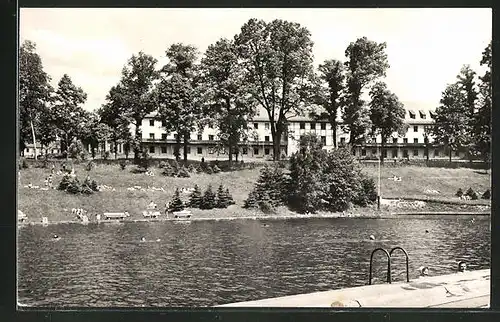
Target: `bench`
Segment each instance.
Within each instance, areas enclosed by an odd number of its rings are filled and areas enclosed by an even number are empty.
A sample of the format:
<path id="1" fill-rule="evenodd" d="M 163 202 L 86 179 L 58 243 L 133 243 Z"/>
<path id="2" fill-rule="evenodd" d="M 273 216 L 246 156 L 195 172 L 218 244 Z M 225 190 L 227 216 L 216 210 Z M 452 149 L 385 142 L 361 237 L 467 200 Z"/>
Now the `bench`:
<path id="1" fill-rule="evenodd" d="M 116 212 L 110 213 L 112 212 L 106 212 L 108 213 L 103 213 L 104 219 L 123 219 L 130 216 L 128 213 L 129 212 Z"/>

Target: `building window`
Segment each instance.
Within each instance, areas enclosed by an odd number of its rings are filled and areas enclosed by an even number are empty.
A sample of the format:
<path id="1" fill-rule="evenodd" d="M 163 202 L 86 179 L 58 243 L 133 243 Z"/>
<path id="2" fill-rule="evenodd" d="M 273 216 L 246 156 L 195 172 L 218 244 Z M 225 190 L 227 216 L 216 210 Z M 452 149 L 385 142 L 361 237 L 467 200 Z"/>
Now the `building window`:
<path id="1" fill-rule="evenodd" d="M 300 129 L 305 129 L 305 123 L 304 122 L 300 122 Z"/>
<path id="2" fill-rule="evenodd" d="M 387 158 L 387 149 L 383 149 L 382 154 L 383 152 L 383 157 L 386 158 Z"/>
<path id="3" fill-rule="evenodd" d="M 154 146 L 150 146 L 149 148 L 149 152 L 151 153 L 155 153 L 155 147 Z"/>
<path id="4" fill-rule="evenodd" d="M 167 138 L 167 134 L 166 133 L 162 133 L 161 136 L 162 140 L 166 140 Z"/>
<path id="5" fill-rule="evenodd" d="M 459 152 L 457 149 L 455 152 L 455 156 L 458 157 L 459 157 Z"/>
<path id="6" fill-rule="evenodd" d="M 187 154 L 191 154 L 191 148 L 189 147 L 186 148 Z"/>
<path id="7" fill-rule="evenodd" d="M 242 154 L 245 155 L 249 154 L 248 153 L 248 150 L 245 146 L 242 150 Z"/>
<path id="8" fill-rule="evenodd" d="M 419 143 L 418 140 L 418 138 L 414 138 L 414 142 L 412 143 L 416 143 L 414 144 Z"/>
<path id="9" fill-rule="evenodd" d="M 403 143 L 407 144 L 408 142 L 408 138 L 403 138 Z"/>
<path id="10" fill-rule="evenodd" d="M 154 126 L 154 120 L 149 120 L 149 122 L 150 126 Z"/>
<path id="11" fill-rule="evenodd" d="M 435 117 L 435 113 L 433 111 L 429 111 L 430 118 L 434 119 Z"/>
<path id="12" fill-rule="evenodd" d="M 366 156 L 366 150 L 364 149 L 361 150 L 361 155 L 364 156 Z"/>
<path id="13" fill-rule="evenodd" d="M 408 158 L 408 150 L 404 149 L 406 150 L 403 150 L 403 156 L 404 158 Z"/>
<path id="14" fill-rule="evenodd" d="M 321 136 L 321 141 L 323 146 L 326 146 L 326 136 Z"/>
<path id="15" fill-rule="evenodd" d="M 439 157 L 439 151 L 440 150 L 436 149 L 434 151 L 434 157 Z"/>
<path id="16" fill-rule="evenodd" d="M 345 137 L 341 137 L 340 139 L 340 143 L 343 145 L 344 145 L 346 140 Z"/>
<path id="17" fill-rule="evenodd" d="M 396 137 L 393 138 L 393 143 L 397 143 L 398 142 L 398 138 Z"/>
<path id="18" fill-rule="evenodd" d="M 409 111 L 409 114 L 411 119 L 415 119 L 416 117 L 416 115 L 414 111 Z"/>
<path id="19" fill-rule="evenodd" d="M 311 130 L 315 130 L 316 128 L 316 123 L 310 123 L 310 126 Z"/>
<path id="20" fill-rule="evenodd" d="M 418 132 L 418 126 L 414 126 L 413 128 L 414 132 Z"/>
<path id="21" fill-rule="evenodd" d="M 154 139 L 155 138 L 155 134 L 154 133 L 150 133 L 149 136 L 150 139 Z"/>
<path id="22" fill-rule="evenodd" d="M 162 146 L 161 149 L 161 153 L 166 154 L 167 152 L 167 147 L 166 146 Z"/>
<path id="23" fill-rule="evenodd" d="M 321 130 L 326 130 L 326 123 L 321 123 L 320 126 Z"/>
<path id="24" fill-rule="evenodd" d="M 208 149 L 208 153 L 211 154 L 215 153 L 214 152 L 214 148 L 213 147 L 209 147 Z"/>
<path id="25" fill-rule="evenodd" d="M 259 149 L 260 148 L 256 147 L 253 149 L 253 153 L 254 155 L 258 155 L 259 153 Z"/>
<path id="26" fill-rule="evenodd" d="M 265 136 L 265 142 L 269 142 L 269 136 Z"/>
<path id="27" fill-rule="evenodd" d="M 209 129 L 213 129 L 213 125 L 211 124 L 209 124 L 208 127 Z"/>
<path id="28" fill-rule="evenodd" d="M 268 130 L 269 130 L 270 126 L 270 124 L 266 122 L 265 125 L 265 129 Z"/>
<path id="29" fill-rule="evenodd" d="M 202 154 L 202 147 L 197 147 L 197 154 Z"/>
<path id="30" fill-rule="evenodd" d="M 166 127 L 167 124 L 166 124 L 165 120 L 163 120 L 161 121 L 162 127 Z"/>
<path id="31" fill-rule="evenodd" d="M 373 155 L 377 155 L 377 149 L 372 149 L 371 154 Z"/>
<path id="32" fill-rule="evenodd" d="M 265 148 L 265 155 L 269 155 L 270 153 L 270 149 L 269 148 Z"/>
<path id="33" fill-rule="evenodd" d="M 413 156 L 418 156 L 419 154 L 417 149 L 413 150 Z"/>
<path id="34" fill-rule="evenodd" d="M 395 158 L 397 158 L 398 154 L 398 150 L 397 149 L 393 149 L 392 153 L 392 157 Z"/>
<path id="35" fill-rule="evenodd" d="M 426 119 L 426 115 L 425 111 L 421 110 L 419 111 L 420 115 L 420 118 L 425 119 Z"/>
<path id="36" fill-rule="evenodd" d="M 202 139 L 202 135 L 200 134 L 197 135 L 197 140 L 201 141 Z"/>
<path id="37" fill-rule="evenodd" d="M 258 123 L 254 123 L 254 129 L 258 129 Z"/>
<path id="38" fill-rule="evenodd" d="M 174 139 L 177 140 L 178 136 L 178 134 L 174 134 Z"/>
<path id="39" fill-rule="evenodd" d="M 208 136 L 210 141 L 213 141 L 214 139 L 214 135 L 210 135 Z"/>

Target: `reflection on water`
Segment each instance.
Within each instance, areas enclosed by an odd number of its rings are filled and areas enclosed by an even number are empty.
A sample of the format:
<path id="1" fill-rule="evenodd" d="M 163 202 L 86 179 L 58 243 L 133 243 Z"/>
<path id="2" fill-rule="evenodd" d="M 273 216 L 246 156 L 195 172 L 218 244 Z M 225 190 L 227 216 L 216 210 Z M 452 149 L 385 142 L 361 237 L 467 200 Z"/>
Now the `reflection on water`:
<path id="1" fill-rule="evenodd" d="M 363 285 L 367 284 L 370 253 L 377 247 L 390 248 L 401 245 L 410 255 L 410 278 L 416 278 L 418 266 L 429 266 L 431 275 L 452 273 L 461 259 L 467 261 L 470 269 L 490 268 L 490 219 L 472 221 L 455 217 L 437 220 L 413 219 L 311 219 L 248 221 L 195 221 L 190 224 L 178 224 L 169 222 L 86 225 L 64 224 L 46 227 L 27 226 L 20 229 L 18 239 L 18 303 L 30 306 L 87 306 L 92 307 L 115 306 L 206 306 Z M 405 280 L 405 263 L 403 254 L 395 252 L 393 262 L 393 281 Z M 386 262 L 379 252 L 374 259 L 374 281 L 380 283 L 386 279 Z M 60 236 L 60 240 L 53 240 L 54 233 Z M 140 242 L 143 235 L 149 242 Z M 370 240 L 369 235 L 374 235 L 376 239 Z"/>

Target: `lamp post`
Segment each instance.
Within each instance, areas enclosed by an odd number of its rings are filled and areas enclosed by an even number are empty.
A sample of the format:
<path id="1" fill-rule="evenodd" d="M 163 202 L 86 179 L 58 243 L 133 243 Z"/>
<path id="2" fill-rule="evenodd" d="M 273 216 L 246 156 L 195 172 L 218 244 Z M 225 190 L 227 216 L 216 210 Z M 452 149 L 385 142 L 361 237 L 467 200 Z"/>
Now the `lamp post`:
<path id="1" fill-rule="evenodd" d="M 379 149 L 378 162 L 378 186 L 377 205 L 377 210 L 380 210 L 381 189 L 381 155 L 382 151 L 380 147 Z"/>

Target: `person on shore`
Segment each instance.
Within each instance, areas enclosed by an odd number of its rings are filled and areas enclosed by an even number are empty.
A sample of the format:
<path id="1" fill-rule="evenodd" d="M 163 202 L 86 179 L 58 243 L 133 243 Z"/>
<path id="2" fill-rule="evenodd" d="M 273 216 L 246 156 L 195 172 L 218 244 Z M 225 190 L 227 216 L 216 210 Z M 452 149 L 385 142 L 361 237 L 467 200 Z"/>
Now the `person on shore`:
<path id="1" fill-rule="evenodd" d="M 465 272 L 467 270 L 467 266 L 465 262 L 464 261 L 460 261 L 458 265 L 458 271 L 461 272 Z"/>
<path id="2" fill-rule="evenodd" d="M 49 186 L 49 181 L 47 176 L 44 180 L 44 186 L 47 187 Z"/>

